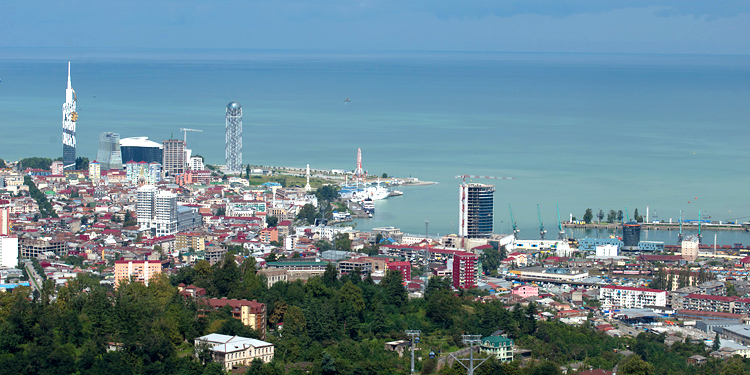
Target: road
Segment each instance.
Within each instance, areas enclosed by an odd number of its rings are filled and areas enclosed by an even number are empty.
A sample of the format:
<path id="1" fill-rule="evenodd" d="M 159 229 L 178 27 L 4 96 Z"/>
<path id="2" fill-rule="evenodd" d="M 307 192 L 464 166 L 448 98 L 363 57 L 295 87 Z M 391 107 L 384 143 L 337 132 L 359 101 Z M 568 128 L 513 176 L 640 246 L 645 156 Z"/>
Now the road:
<path id="1" fill-rule="evenodd" d="M 25 260 L 24 263 L 30 280 L 30 284 L 32 291 L 36 290 L 41 292 L 41 285 L 43 284 L 43 280 L 38 274 L 34 268 L 32 262 L 29 260 Z"/>

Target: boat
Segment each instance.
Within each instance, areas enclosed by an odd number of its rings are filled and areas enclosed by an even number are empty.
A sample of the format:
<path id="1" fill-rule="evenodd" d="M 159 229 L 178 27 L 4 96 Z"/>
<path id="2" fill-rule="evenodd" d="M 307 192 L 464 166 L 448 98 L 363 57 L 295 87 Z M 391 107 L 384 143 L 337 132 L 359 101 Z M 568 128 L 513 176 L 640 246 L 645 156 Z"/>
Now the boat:
<path id="1" fill-rule="evenodd" d="M 402 196 L 404 194 L 403 191 L 397 190 L 392 190 L 391 192 L 390 190 L 389 196 Z"/>
<path id="2" fill-rule="evenodd" d="M 362 201 L 362 207 L 364 211 L 368 214 L 368 217 L 372 217 L 373 214 L 375 210 L 374 200 L 367 198 Z"/>
<path id="3" fill-rule="evenodd" d="M 344 103 L 349 103 L 352 101 L 347 97 L 344 101 Z"/>

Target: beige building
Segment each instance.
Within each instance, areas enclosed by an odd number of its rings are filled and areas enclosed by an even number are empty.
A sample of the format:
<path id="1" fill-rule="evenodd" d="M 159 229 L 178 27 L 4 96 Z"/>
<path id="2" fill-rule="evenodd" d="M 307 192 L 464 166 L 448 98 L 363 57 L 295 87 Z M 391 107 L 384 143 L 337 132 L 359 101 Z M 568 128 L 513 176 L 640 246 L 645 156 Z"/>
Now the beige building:
<path id="1" fill-rule="evenodd" d="M 214 333 L 194 339 L 195 349 L 204 348 L 211 350 L 214 362 L 221 364 L 227 372 L 238 366 L 249 366 L 254 359 L 259 359 L 265 363 L 272 362 L 274 355 L 274 345 L 268 342 L 255 339 L 217 334 Z"/>
<path id="2" fill-rule="evenodd" d="M 699 248 L 700 243 L 698 237 L 694 236 L 689 236 L 684 240 L 682 241 L 681 246 L 681 254 L 684 259 L 691 262 L 696 260 L 698 256 Z"/>
<path id="3" fill-rule="evenodd" d="M 245 300 L 229 299 L 225 297 L 220 299 L 213 298 L 204 300 L 206 303 L 201 302 L 200 310 L 200 314 L 204 315 L 209 311 L 217 310 L 225 306 L 230 306 L 234 318 L 239 320 L 245 325 L 257 331 L 260 335 L 262 339 L 266 339 L 266 318 L 266 305 L 255 300 L 249 301 Z"/>
<path id="4" fill-rule="evenodd" d="M 186 250 L 192 247 L 194 251 L 205 251 L 206 234 L 190 232 L 185 232 L 183 233 L 179 233 L 175 235 L 176 247 L 177 250 Z"/>
<path id="5" fill-rule="evenodd" d="M 119 285 L 123 280 L 128 280 L 132 277 L 134 281 L 148 285 L 149 280 L 161 274 L 162 268 L 160 261 L 134 260 L 122 260 L 118 261 L 115 261 L 115 285 Z"/>

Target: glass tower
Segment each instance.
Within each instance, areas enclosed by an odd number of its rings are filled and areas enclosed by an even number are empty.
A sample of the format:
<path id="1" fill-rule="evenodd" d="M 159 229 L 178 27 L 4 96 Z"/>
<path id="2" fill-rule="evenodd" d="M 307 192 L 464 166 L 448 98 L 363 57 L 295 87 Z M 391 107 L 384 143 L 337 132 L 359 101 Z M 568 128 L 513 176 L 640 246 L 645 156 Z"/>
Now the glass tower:
<path id="1" fill-rule="evenodd" d="M 233 101 L 228 104 L 226 110 L 226 132 L 225 155 L 225 161 L 227 172 L 236 172 L 241 171 L 242 161 L 242 110 L 241 105 L 237 102 Z"/>

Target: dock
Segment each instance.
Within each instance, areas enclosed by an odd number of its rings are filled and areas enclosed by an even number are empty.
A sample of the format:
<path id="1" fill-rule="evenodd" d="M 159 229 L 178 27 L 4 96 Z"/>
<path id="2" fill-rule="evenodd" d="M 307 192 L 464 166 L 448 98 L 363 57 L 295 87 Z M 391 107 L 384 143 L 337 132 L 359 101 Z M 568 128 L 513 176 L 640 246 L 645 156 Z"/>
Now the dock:
<path id="1" fill-rule="evenodd" d="M 700 225 L 701 230 L 729 230 L 750 231 L 750 223 L 737 224 L 719 223 L 704 223 Z M 589 224 L 564 222 L 562 226 L 566 228 L 597 229 L 617 229 L 622 227 L 622 223 L 591 223 Z M 655 230 L 680 230 L 680 223 L 639 223 L 642 229 Z M 699 227 L 698 223 L 692 222 L 683 222 L 682 227 L 685 229 L 696 229 Z"/>

